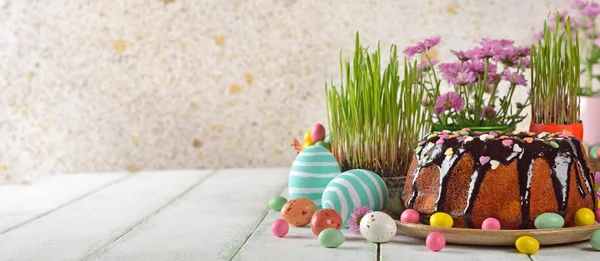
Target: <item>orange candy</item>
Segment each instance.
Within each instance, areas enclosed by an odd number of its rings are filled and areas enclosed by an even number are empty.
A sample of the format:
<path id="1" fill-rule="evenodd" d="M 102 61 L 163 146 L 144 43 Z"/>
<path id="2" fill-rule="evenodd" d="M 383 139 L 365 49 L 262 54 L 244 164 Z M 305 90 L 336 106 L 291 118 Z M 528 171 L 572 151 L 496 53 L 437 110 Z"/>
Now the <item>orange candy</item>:
<path id="1" fill-rule="evenodd" d="M 509 138 L 509 136 L 504 135 L 499 137 L 501 138 L 499 139 L 505 139 Z"/>
<path id="2" fill-rule="evenodd" d="M 524 137 L 524 141 L 528 143 L 532 143 L 533 142 L 533 138 L 529 137 L 525 138 Z"/>
<path id="3" fill-rule="evenodd" d="M 305 226 L 310 223 L 313 215 L 317 210 L 317 208 L 313 201 L 307 198 L 297 198 L 289 201 L 283 206 L 280 213 L 282 218 L 289 224 L 297 227 L 301 227 Z"/>
<path id="4" fill-rule="evenodd" d="M 320 232 L 328 228 L 334 228 L 340 230 L 342 226 L 342 219 L 339 213 L 332 209 L 323 209 L 314 213 L 311 220 L 311 228 L 313 233 L 318 236 Z"/>

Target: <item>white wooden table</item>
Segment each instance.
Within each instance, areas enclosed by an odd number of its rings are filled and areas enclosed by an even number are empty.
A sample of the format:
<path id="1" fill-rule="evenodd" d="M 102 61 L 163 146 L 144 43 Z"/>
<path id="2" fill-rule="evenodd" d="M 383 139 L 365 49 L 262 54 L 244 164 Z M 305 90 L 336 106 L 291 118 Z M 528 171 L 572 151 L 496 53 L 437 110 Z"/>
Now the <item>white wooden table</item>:
<path id="1" fill-rule="evenodd" d="M 397 235 L 392 242 L 379 245 L 370 243 L 344 229 L 346 240 L 338 249 L 322 248 L 309 228 L 292 228 L 284 239 L 273 236 L 270 228 L 272 221 L 279 217 L 279 213 L 268 210 L 267 203 L 275 195 L 287 196 L 286 186 L 288 169 L 229 169 L 214 170 L 165 171 L 130 173 L 98 173 L 59 175 L 25 185 L 0 185 L 0 260 L 199 260 L 203 261 L 222 260 L 276 260 L 289 261 L 342 260 L 563 260 L 599 260 L 600 252 L 594 252 L 587 242 L 557 247 L 543 247 L 536 255 L 529 256 L 518 253 L 514 248 L 471 247 L 448 245 L 439 254 L 429 251 L 422 240 Z"/>

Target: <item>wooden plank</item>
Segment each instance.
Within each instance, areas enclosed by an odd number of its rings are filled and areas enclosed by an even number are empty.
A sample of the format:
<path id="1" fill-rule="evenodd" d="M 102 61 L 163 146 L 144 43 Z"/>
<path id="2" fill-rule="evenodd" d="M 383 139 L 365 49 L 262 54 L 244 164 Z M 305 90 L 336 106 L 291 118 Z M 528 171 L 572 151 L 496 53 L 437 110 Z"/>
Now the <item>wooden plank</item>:
<path id="1" fill-rule="evenodd" d="M 588 241 L 585 241 L 577 243 L 553 246 L 541 246 L 538 252 L 531 256 L 532 260 L 543 261 L 562 260 L 598 260 L 600 256 L 600 252 L 593 249 Z"/>
<path id="2" fill-rule="evenodd" d="M 28 222 L 34 220 L 71 203 L 87 196 L 105 187 L 120 181 L 129 175 L 125 173 L 94 173 L 78 174 L 58 175 L 37 181 L 31 184 L 8 184 L 0 185 L 0 227 L 0 235 Z"/>
<path id="3" fill-rule="evenodd" d="M 268 215 L 258 227 L 255 232 L 232 260 L 248 260 L 252 261 L 273 260 L 303 261 L 316 260 L 348 260 L 373 261 L 377 260 L 377 245 L 366 241 L 362 236 L 353 234 L 346 229 L 342 230 L 345 236 L 345 242 L 337 248 L 325 248 L 319 245 L 317 238 L 312 232 L 309 226 L 300 228 L 295 227 L 291 227 L 287 235 L 283 238 L 279 238 L 273 235 L 271 231 L 271 225 L 274 220 L 280 218 L 280 212 L 270 211 Z"/>
<path id="4" fill-rule="evenodd" d="M 381 249 L 382 260 L 433 260 L 442 259 L 445 261 L 449 261 L 453 260 L 462 261 L 480 260 L 484 261 L 491 260 L 521 260 L 526 261 L 530 260 L 529 256 L 518 252 L 515 247 L 499 247 L 469 246 L 448 244 L 439 252 L 434 252 L 428 249 L 424 240 L 410 237 L 399 234 L 390 242 L 380 245 Z"/>
<path id="5" fill-rule="evenodd" d="M 123 181 L 113 185 L 18 228 L 0 236 L 0 257 L 5 260 L 76 260 L 88 256 L 101 246 L 118 238 L 129 231 L 135 226 L 193 187 L 202 182 L 204 178 L 209 176 L 210 171 L 170 171 L 168 172 L 141 172 Z"/>
<path id="6" fill-rule="evenodd" d="M 279 194 L 286 186 L 289 169 L 231 169 L 221 171 L 195 188 L 183 197 L 106 248 L 92 258 L 94 260 L 229 260 L 239 248 L 248 238 L 267 213 L 267 204 L 270 198 Z"/>

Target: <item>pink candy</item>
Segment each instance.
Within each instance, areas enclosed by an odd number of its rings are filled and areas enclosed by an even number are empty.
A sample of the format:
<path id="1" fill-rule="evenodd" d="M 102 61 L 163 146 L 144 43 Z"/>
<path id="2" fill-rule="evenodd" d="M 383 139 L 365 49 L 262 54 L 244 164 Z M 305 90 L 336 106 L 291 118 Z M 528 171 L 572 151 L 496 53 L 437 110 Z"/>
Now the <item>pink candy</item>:
<path id="1" fill-rule="evenodd" d="M 426 241 L 426 246 L 431 250 L 435 252 L 438 252 L 444 248 L 446 244 L 446 240 L 444 235 L 442 233 L 438 232 L 432 232 L 427 236 Z"/>
<path id="2" fill-rule="evenodd" d="M 313 127 L 311 131 L 311 140 L 316 143 L 316 142 L 321 141 L 324 139 L 325 135 L 325 129 L 323 125 L 319 123 L 316 123 Z"/>
<path id="3" fill-rule="evenodd" d="M 437 140 L 436 144 L 439 145 L 440 145 L 444 143 L 444 139 L 441 138 Z"/>
<path id="4" fill-rule="evenodd" d="M 413 209 L 406 209 L 406 210 L 402 212 L 400 219 L 402 222 L 413 223 L 419 223 L 420 217 L 420 213 L 417 211 Z"/>
<path id="5" fill-rule="evenodd" d="M 286 236 L 289 230 L 289 225 L 285 220 L 281 219 L 276 219 L 272 224 L 272 232 L 275 236 L 280 237 L 280 238 Z"/>
<path id="6" fill-rule="evenodd" d="M 486 164 L 490 161 L 490 157 L 488 156 L 481 156 L 479 159 L 479 161 L 482 166 Z"/>
<path id="7" fill-rule="evenodd" d="M 507 147 L 509 147 L 513 144 L 513 140 L 507 139 L 503 140 L 502 139 L 502 144 Z"/>
<path id="8" fill-rule="evenodd" d="M 482 230 L 499 230 L 501 229 L 501 225 L 499 221 L 497 219 L 493 218 L 487 218 L 483 221 L 482 226 Z"/>
<path id="9" fill-rule="evenodd" d="M 600 209 L 597 209 L 595 212 L 595 218 L 596 222 L 600 223 Z"/>

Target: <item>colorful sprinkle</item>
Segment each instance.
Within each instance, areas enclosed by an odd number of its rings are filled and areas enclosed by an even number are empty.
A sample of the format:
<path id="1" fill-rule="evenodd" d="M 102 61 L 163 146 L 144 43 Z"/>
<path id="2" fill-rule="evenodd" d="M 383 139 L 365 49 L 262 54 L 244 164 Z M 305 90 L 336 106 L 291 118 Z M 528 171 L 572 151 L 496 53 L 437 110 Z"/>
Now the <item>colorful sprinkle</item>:
<path id="1" fill-rule="evenodd" d="M 533 136 L 537 134 L 538 133 L 532 132 L 528 132 L 528 133 L 529 136 Z"/>
<path id="2" fill-rule="evenodd" d="M 517 135 L 523 132 L 519 130 L 516 130 L 512 132 L 514 135 Z"/>
<path id="3" fill-rule="evenodd" d="M 554 137 L 557 135 L 554 133 L 552 133 L 547 136 L 549 137 Z"/>
<path id="4" fill-rule="evenodd" d="M 568 130 L 565 129 L 561 132 L 564 134 L 568 135 L 572 135 L 572 132 Z"/>
<path id="5" fill-rule="evenodd" d="M 415 154 L 419 154 L 422 150 L 424 148 L 420 146 L 415 149 Z"/>
<path id="6" fill-rule="evenodd" d="M 444 139 L 440 137 L 441 138 L 437 140 L 436 143 L 438 145 L 440 145 L 444 143 Z"/>
<path id="7" fill-rule="evenodd" d="M 491 166 L 492 169 L 496 169 L 500 164 L 500 162 L 495 160 L 491 160 L 490 162 Z"/>
<path id="8" fill-rule="evenodd" d="M 434 134 L 429 135 L 427 138 L 428 140 L 431 139 L 432 139 L 438 136 L 438 135 L 434 133 Z"/>
<path id="9" fill-rule="evenodd" d="M 473 137 L 470 136 L 468 137 L 463 141 L 466 143 L 467 143 L 473 140 Z"/>
<path id="10" fill-rule="evenodd" d="M 427 142 L 425 141 L 420 141 L 418 144 L 418 146 L 421 146 L 425 144 Z"/>
<path id="11" fill-rule="evenodd" d="M 430 157 L 428 156 L 430 155 L 426 155 L 423 157 L 423 161 L 426 162 L 428 161 Z"/>
<path id="12" fill-rule="evenodd" d="M 495 139 L 495 136 L 489 135 L 487 136 L 489 140 L 491 140 Z"/>
<path id="13" fill-rule="evenodd" d="M 517 144 L 516 143 L 513 147 L 513 151 L 516 152 L 522 152 L 522 148 Z"/>
<path id="14" fill-rule="evenodd" d="M 453 134 L 448 137 L 451 139 L 453 139 L 459 137 L 459 135 L 457 134 Z"/>
<path id="15" fill-rule="evenodd" d="M 462 136 L 460 137 L 458 137 L 458 142 L 462 142 L 461 143 L 465 141 L 466 137 Z"/>
<path id="16" fill-rule="evenodd" d="M 528 143 L 532 143 L 533 142 L 533 138 L 529 137 L 525 138 L 524 137 L 524 141 Z"/>
<path id="17" fill-rule="evenodd" d="M 491 136 L 495 137 L 494 138 L 498 137 L 498 134 L 495 132 L 489 132 L 488 134 Z"/>
<path id="18" fill-rule="evenodd" d="M 564 138 L 568 138 L 570 137 L 566 134 L 562 133 L 559 135 L 559 137 Z"/>
<path id="19" fill-rule="evenodd" d="M 535 138 L 535 140 L 540 141 L 544 141 L 544 139 L 539 138 Z"/>
<path id="20" fill-rule="evenodd" d="M 483 165 L 487 164 L 490 160 L 490 157 L 488 156 L 481 156 L 479 159 L 480 164 Z"/>
<path id="21" fill-rule="evenodd" d="M 488 139 L 488 135 L 486 134 L 484 134 L 480 136 L 479 135 L 479 139 L 482 141 L 484 141 Z"/>
<path id="22" fill-rule="evenodd" d="M 470 131 L 470 128 L 463 128 L 462 131 L 466 131 L 466 132 Z"/>
<path id="23" fill-rule="evenodd" d="M 452 156 L 454 153 L 452 149 L 453 148 L 449 148 L 445 151 L 444 155 L 448 156 Z"/>
<path id="24" fill-rule="evenodd" d="M 461 130 L 460 135 L 465 136 L 470 134 L 466 131 L 462 131 Z"/>
<path id="25" fill-rule="evenodd" d="M 483 134 L 481 133 L 483 132 L 478 131 L 473 132 L 477 135 Z"/>
<path id="26" fill-rule="evenodd" d="M 559 148 L 559 144 L 553 141 L 549 142 L 549 144 L 554 148 Z"/>
<path id="27" fill-rule="evenodd" d="M 504 135 L 503 135 L 499 137 L 501 138 L 499 139 L 507 139 L 511 137 Z"/>
<path id="28" fill-rule="evenodd" d="M 543 132 L 537 135 L 538 138 L 542 138 L 546 137 L 549 133 L 547 132 Z"/>
<path id="29" fill-rule="evenodd" d="M 513 144 L 513 140 L 507 139 L 503 140 L 502 139 L 502 144 L 507 147 L 509 147 Z"/>

